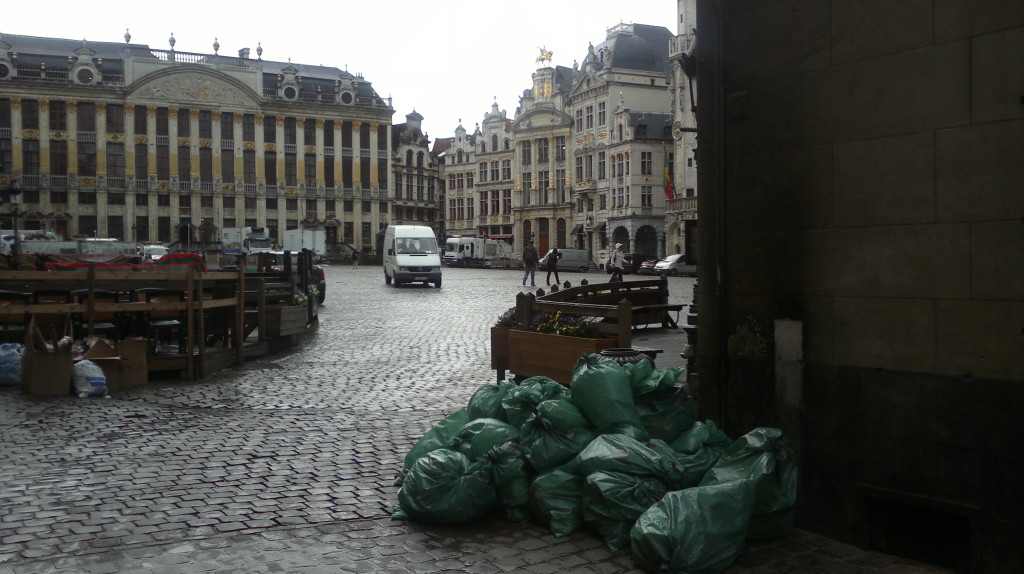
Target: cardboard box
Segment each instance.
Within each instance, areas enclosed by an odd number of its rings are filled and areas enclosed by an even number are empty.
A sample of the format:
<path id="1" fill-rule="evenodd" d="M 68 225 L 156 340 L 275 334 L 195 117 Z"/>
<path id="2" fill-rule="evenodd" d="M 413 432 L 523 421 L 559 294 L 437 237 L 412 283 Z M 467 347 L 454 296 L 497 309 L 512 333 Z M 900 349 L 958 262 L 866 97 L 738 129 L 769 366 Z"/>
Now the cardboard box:
<path id="1" fill-rule="evenodd" d="M 108 392 L 116 392 L 149 383 L 146 359 L 147 339 L 130 339 L 114 343 L 106 339 L 97 337 L 92 341 L 92 345 L 89 349 L 80 359 L 89 360 L 98 365 L 104 373 Z"/>
<path id="2" fill-rule="evenodd" d="M 59 350 L 56 344 L 61 336 L 71 336 L 71 327 L 70 316 L 66 314 L 34 314 L 30 320 L 22 361 L 22 386 L 24 391 L 33 396 L 64 396 L 70 394 L 72 382 L 72 352 L 69 346 L 64 352 Z"/>

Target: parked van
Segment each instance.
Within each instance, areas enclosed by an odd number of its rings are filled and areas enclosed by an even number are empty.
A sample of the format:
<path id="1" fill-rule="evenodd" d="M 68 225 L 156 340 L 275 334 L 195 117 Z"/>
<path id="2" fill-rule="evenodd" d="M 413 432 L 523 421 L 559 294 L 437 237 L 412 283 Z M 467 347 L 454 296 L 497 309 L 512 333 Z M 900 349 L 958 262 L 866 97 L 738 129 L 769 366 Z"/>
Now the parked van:
<path id="1" fill-rule="evenodd" d="M 409 282 L 433 283 L 439 289 L 442 283 L 441 256 L 433 229 L 427 226 L 407 225 L 391 225 L 386 229 L 383 248 L 383 260 L 385 283 L 398 285 Z"/>
<path id="2" fill-rule="evenodd" d="M 585 272 L 589 270 L 590 266 L 590 256 L 588 250 L 572 249 L 558 249 L 562 256 L 559 260 L 557 267 L 559 271 L 574 271 Z"/>

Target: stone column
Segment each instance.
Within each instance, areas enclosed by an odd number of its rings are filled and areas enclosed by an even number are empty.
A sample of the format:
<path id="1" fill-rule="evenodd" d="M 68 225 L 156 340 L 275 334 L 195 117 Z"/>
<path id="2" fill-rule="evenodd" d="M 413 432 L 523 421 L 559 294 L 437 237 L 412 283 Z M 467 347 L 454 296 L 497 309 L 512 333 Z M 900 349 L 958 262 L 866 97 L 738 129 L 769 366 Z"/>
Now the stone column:
<path id="1" fill-rule="evenodd" d="M 353 188 L 358 188 L 362 186 L 361 175 L 361 127 L 362 123 L 358 121 L 351 122 L 352 130 L 352 172 Z"/>

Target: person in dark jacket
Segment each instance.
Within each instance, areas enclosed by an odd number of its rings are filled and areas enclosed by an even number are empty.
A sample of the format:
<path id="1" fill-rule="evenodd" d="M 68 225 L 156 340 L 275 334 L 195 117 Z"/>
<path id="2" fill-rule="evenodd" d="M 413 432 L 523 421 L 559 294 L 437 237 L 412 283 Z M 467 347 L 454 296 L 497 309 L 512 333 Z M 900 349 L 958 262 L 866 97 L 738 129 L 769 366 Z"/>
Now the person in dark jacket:
<path id="1" fill-rule="evenodd" d="M 562 256 L 561 252 L 555 246 L 546 257 L 547 261 L 545 267 L 547 274 L 546 284 L 551 285 L 551 274 L 554 273 L 555 277 L 555 282 L 556 284 L 560 282 L 557 266 L 557 262 Z"/>
<path id="2" fill-rule="evenodd" d="M 535 277 L 536 267 L 539 257 L 538 252 L 531 239 L 525 249 L 524 249 L 522 257 L 524 266 L 524 273 L 522 282 L 525 287 L 527 277 L 529 277 L 531 281 L 531 286 L 535 286 Z"/>

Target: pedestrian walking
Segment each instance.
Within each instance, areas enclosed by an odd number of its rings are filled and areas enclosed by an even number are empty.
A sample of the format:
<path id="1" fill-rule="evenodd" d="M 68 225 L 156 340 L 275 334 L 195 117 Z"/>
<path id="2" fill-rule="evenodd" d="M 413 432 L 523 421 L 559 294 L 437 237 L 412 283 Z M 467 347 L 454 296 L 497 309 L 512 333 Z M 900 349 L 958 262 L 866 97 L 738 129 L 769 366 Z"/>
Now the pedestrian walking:
<path id="1" fill-rule="evenodd" d="M 560 251 L 555 247 L 546 255 L 546 269 L 547 273 L 546 284 L 551 286 L 551 274 L 554 273 L 555 277 L 555 284 L 559 283 L 560 281 L 558 273 L 557 264 L 562 255 Z"/>
<path id="2" fill-rule="evenodd" d="M 359 266 L 359 254 L 357 251 L 353 251 L 351 258 L 352 258 L 352 267 L 355 268 Z"/>
<path id="3" fill-rule="evenodd" d="M 621 243 L 617 243 L 607 265 L 612 269 L 609 281 L 623 281 L 623 267 L 625 263 L 625 259 L 621 249 L 622 245 Z"/>
<path id="4" fill-rule="evenodd" d="M 525 287 L 527 277 L 529 277 L 531 282 L 531 286 L 535 286 L 535 277 L 536 267 L 539 257 L 538 252 L 532 240 L 530 240 L 522 255 L 524 266 L 524 273 L 522 283 Z"/>

